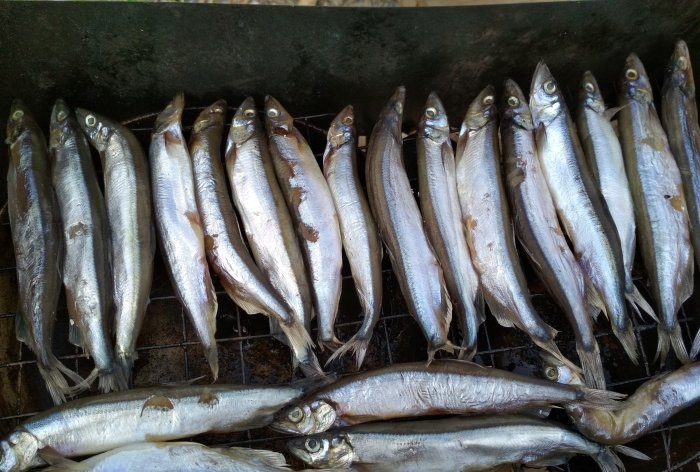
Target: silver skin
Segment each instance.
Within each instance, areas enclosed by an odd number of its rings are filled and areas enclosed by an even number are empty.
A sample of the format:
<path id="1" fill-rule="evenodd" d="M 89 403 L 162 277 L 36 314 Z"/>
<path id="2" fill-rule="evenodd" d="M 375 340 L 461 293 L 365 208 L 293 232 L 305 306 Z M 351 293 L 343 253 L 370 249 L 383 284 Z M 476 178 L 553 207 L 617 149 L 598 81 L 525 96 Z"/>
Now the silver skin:
<path id="1" fill-rule="evenodd" d="M 53 354 L 52 343 L 56 310 L 61 288 L 62 240 L 59 209 L 52 186 L 46 141 L 42 132 L 26 106 L 20 100 L 13 100 L 7 124 L 7 135 L 9 166 L 7 177 L 8 189 L 8 212 L 16 261 L 19 302 L 15 321 L 18 340 L 26 344 L 35 355 L 39 371 L 55 404 L 60 404 L 71 391 L 63 375 L 68 375 L 74 382 L 81 382 L 82 378 L 63 365 Z"/>
<path id="2" fill-rule="evenodd" d="M 278 413 L 271 427 L 276 430 L 296 434 L 315 434 L 333 428 L 374 421 L 430 415 L 455 414 L 494 414 L 506 412 L 515 412 L 573 402 L 580 402 L 611 408 L 622 395 L 579 386 L 563 389 L 555 383 L 458 360 L 438 360 L 427 366 L 421 363 L 396 364 L 392 366 L 346 377 L 315 392 Z"/>
<path id="3" fill-rule="evenodd" d="M 500 129 L 504 166 L 505 180 L 517 235 L 540 277 L 566 316 L 575 333 L 577 350 L 588 386 L 605 390 L 605 381 L 598 343 L 595 338 L 586 300 L 584 276 L 567 242 L 559 223 L 555 208 L 539 163 L 534 137 L 534 127 L 531 114 L 525 97 L 521 89 L 514 81 L 507 79 L 504 83 L 503 107 Z"/>
<path id="4" fill-rule="evenodd" d="M 656 320 L 656 315 L 651 307 L 639 292 L 632 280 L 632 270 L 634 262 L 636 246 L 634 207 L 619 140 L 611 122 L 612 114 L 618 113 L 619 109 L 606 109 L 605 104 L 596 80 L 590 71 L 586 71 L 583 76 L 580 88 L 576 120 L 579 137 L 588 163 L 599 190 L 606 204 L 620 239 L 625 277 L 625 293 L 630 304 L 639 314 L 639 307 Z"/>
<path id="5" fill-rule="evenodd" d="M 196 201 L 193 168 L 181 127 L 181 116 L 184 105 L 184 97 L 179 93 L 157 118 L 151 138 L 150 153 L 151 175 L 156 224 L 168 269 L 176 292 L 203 346 L 214 380 L 218 378 L 218 354 L 215 340 L 217 301 L 206 258 L 204 234 Z"/>
<path id="6" fill-rule="evenodd" d="M 612 448 L 600 445 L 558 424 L 528 417 L 498 415 L 480 418 L 462 418 L 363 425 L 304 438 L 293 439 L 288 442 L 290 452 L 312 467 L 354 467 L 357 471 L 390 472 L 399 470 L 403 472 L 484 471 L 505 464 L 515 464 L 533 467 L 544 467 L 565 464 L 572 457 L 579 454 L 590 456 L 604 472 L 625 471 L 624 466 L 615 452 L 621 452 L 643 460 L 649 457 L 625 447 Z"/>
<path id="7" fill-rule="evenodd" d="M 514 229 L 507 203 L 500 163 L 500 153 L 498 139 L 498 127 L 494 88 L 488 85 L 470 105 L 462 124 L 457 145 L 456 160 L 457 187 L 467 239 L 475 270 L 479 276 L 484 297 L 498 323 L 507 327 L 516 326 L 527 333 L 539 347 L 565 360 L 554 341 L 556 331 L 542 320 L 532 304 L 515 245 Z M 567 361 L 573 368 L 579 368 Z"/>
<path id="8" fill-rule="evenodd" d="M 232 121 L 227 140 L 225 162 L 234 204 L 240 215 L 244 231 L 253 257 L 263 273 L 283 300 L 292 310 L 294 317 L 309 330 L 312 313 L 312 301 L 300 246 L 297 240 L 291 216 L 276 178 L 263 127 L 257 116 L 254 100 L 249 96 L 239 107 Z"/>
<path id="9" fill-rule="evenodd" d="M 125 390 L 128 386 L 124 373 L 115 360 L 111 342 L 112 320 L 110 316 L 111 300 L 111 286 L 109 260 L 109 234 L 104 198 L 99 186 L 88 143 L 65 102 L 58 99 L 51 114 L 51 134 L 49 140 L 49 157 L 54 188 L 61 214 L 64 254 L 62 270 L 69 316 L 71 320 L 70 333 L 71 342 L 81 347 L 95 362 L 95 368 L 85 382 L 87 387 L 99 376 L 100 391 Z"/>
<path id="10" fill-rule="evenodd" d="M 327 137 L 327 144 L 323 159 L 323 172 L 332 195 L 339 220 L 345 253 L 349 262 L 358 297 L 363 313 L 363 322 L 357 333 L 331 356 L 330 361 L 350 351 L 355 354 L 358 370 L 362 363 L 381 311 L 382 297 L 382 245 L 376 225 L 359 178 L 356 150 L 356 138 L 354 124 L 354 114 L 352 106 L 347 106 L 335 118 L 330 125 Z"/>
<path id="11" fill-rule="evenodd" d="M 536 139 L 541 167 L 561 223 L 573 245 L 574 253 L 587 279 L 592 300 L 599 298 L 594 305 L 599 305 L 610 320 L 613 331 L 633 363 L 638 363 L 638 353 L 636 340 L 626 308 L 625 297 L 625 276 L 623 258 L 619 237 L 612 218 L 594 181 L 565 102 L 558 85 L 546 65 L 541 62 L 536 68 L 532 82 L 529 102 L 534 124 L 537 130 Z"/>
<path id="12" fill-rule="evenodd" d="M 109 228 L 110 253 L 112 276 L 112 305 L 114 309 L 114 329 L 116 333 L 115 354 L 127 378 L 131 378 L 131 371 L 136 354 L 136 343 L 149 301 L 153 272 L 153 262 L 156 242 L 154 228 L 148 163 L 141 146 L 131 131 L 117 122 L 92 112 L 79 108 L 75 110 L 78 123 L 100 155 L 103 171 L 106 209 Z"/>
<path id="13" fill-rule="evenodd" d="M 700 129 L 697 110 L 695 88 L 690 54 L 684 41 L 678 40 L 668 66 L 662 92 L 661 120 L 666 131 L 670 147 L 680 171 L 690 226 L 690 233 L 695 255 L 695 263 L 700 265 Z M 700 351 L 700 331 L 693 343 L 690 358 L 695 357 Z"/>
<path id="14" fill-rule="evenodd" d="M 146 442 L 122 447 L 90 458 L 77 463 L 66 459 L 55 460 L 55 466 L 43 470 L 55 472 L 73 472 L 77 471 L 94 472 L 119 472 L 143 469 L 146 463 L 148 472 L 267 472 L 290 471 L 282 454 L 270 451 L 236 447 L 224 448 L 210 448 L 201 444 L 189 442 Z"/>
<path id="15" fill-rule="evenodd" d="M 463 332 L 463 357 L 471 359 L 476 352 L 478 328 L 484 319 L 483 306 L 477 307 L 480 298 L 479 281 L 471 260 L 463 224 L 461 210 L 457 191 L 455 159 L 449 135 L 449 124 L 444 107 L 438 96 L 433 92 L 429 96 L 418 124 L 417 139 L 417 156 L 420 205 L 425 222 L 426 232 L 442 268 L 447 288 Z"/>
<path id="16" fill-rule="evenodd" d="M 676 414 L 700 402 L 700 361 L 683 366 L 675 371 L 661 374 L 649 380 L 640 386 L 635 393 L 630 396 L 613 409 L 604 409 L 578 404 L 570 404 L 565 407 L 570 418 L 578 430 L 587 437 L 604 444 L 624 444 L 635 440 L 660 427 Z M 545 358 L 545 374 L 550 379 L 564 384 L 575 385 L 582 382 L 580 377 L 565 366 L 553 359 Z"/>
<path id="17" fill-rule="evenodd" d="M 692 294 L 693 286 L 694 259 L 689 230 L 689 223 L 683 191 L 680 171 L 672 154 L 664 131 L 655 109 L 652 89 L 642 63 L 636 55 L 631 54 L 626 61 L 620 81 L 619 104 L 622 108 L 619 113 L 619 129 L 625 162 L 635 207 L 638 234 L 643 263 L 648 274 L 653 297 L 657 304 L 660 321 L 658 327 L 659 340 L 657 354 L 663 365 L 671 345 L 679 360 L 685 363 L 690 362 L 676 315 L 682 304 Z"/>
<path id="18" fill-rule="evenodd" d="M 273 98 L 269 96 L 265 100 L 266 125 L 273 164 L 276 175 L 294 222 L 304 258 L 312 295 L 314 311 L 317 316 L 319 345 L 334 350 L 342 344 L 335 335 L 334 328 L 341 293 L 342 241 L 340 227 L 331 192 L 316 159 L 306 141 L 294 125 L 292 116 Z"/>
<path id="19" fill-rule="evenodd" d="M 318 374 L 322 371 L 311 349 L 312 342 L 303 324 L 294 317 L 289 307 L 283 302 L 266 277 L 259 269 L 250 255 L 241 234 L 238 220 L 227 192 L 225 174 L 220 151 L 227 102 L 219 100 L 201 112 L 195 121 L 189 144 L 194 176 L 196 201 L 202 221 L 206 253 L 210 263 L 227 293 L 248 314 L 263 313 L 275 319 L 287 335 L 296 360 L 302 359 L 302 367 L 312 373 Z"/>
<path id="20" fill-rule="evenodd" d="M 263 427 L 271 422 L 276 411 L 303 394 L 303 388 L 291 386 L 273 387 L 269 386 L 211 385 L 212 386 L 163 387 L 137 389 L 83 398 L 42 412 L 21 424 L 4 440 L 0 442 L 0 472 L 21 471 L 44 463 L 38 450 L 47 446 L 65 458 L 95 454 L 132 444 L 148 441 L 168 441 L 205 433 L 225 433 Z"/>
<path id="21" fill-rule="evenodd" d="M 426 235 L 421 214 L 413 195 L 403 162 L 401 128 L 406 89 L 399 86 L 382 111 L 373 129 L 367 151 L 366 174 L 369 202 L 382 239 L 387 250 L 402 293 L 411 315 L 416 319 L 428 342 L 428 364 L 438 350 L 454 351 L 454 347 L 447 337 L 452 315 L 452 306 L 446 288 L 443 274 Z"/>

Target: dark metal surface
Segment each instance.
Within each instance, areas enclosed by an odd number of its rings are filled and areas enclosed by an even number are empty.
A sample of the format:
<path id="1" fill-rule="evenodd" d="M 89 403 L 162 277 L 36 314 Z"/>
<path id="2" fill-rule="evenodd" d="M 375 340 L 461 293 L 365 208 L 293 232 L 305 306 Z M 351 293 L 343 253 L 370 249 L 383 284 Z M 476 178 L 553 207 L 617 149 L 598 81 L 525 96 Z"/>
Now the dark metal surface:
<path id="1" fill-rule="evenodd" d="M 153 290 L 145 324 L 138 342 L 138 355 L 134 375 L 134 386 L 156 385 L 167 382 L 179 382 L 209 375 L 209 369 L 195 335 L 175 297 L 161 259 L 157 254 Z M 16 341 L 14 335 L 14 315 L 16 304 L 16 282 L 9 227 L 6 221 L 0 224 L 0 391 L 0 436 L 4 435 L 25 418 L 52 405 L 38 374 L 33 355 Z M 238 309 L 218 286 L 219 310 L 217 328 L 221 383 L 276 383 L 289 381 L 292 377 L 289 349 L 269 336 L 267 319 L 261 315 L 249 316 Z M 393 363 L 425 359 L 426 343 L 415 321 L 409 316 L 397 283 L 385 258 L 383 312 L 362 369 L 375 368 Z M 630 445 L 653 457 L 650 463 L 623 458 L 629 472 L 697 471 L 700 460 L 700 404 L 673 418 L 668 424 Z M 628 394 L 661 369 L 653 360 L 657 341 L 655 325 L 634 320 L 636 334 L 643 353 L 643 365 L 633 366 L 611 332 L 609 324 L 601 318 L 596 328 L 609 388 Z M 523 332 L 502 328 L 490 317 L 480 331 L 476 362 L 526 374 L 539 375 L 540 361 L 537 349 Z M 576 359 L 574 337 L 561 312 L 544 292 L 542 286 L 530 271 L 529 276 L 534 304 L 546 321 L 560 331 L 557 340 L 563 354 Z M 284 439 L 276 433 L 264 429 L 229 435 L 211 435 L 194 438 L 208 444 L 233 444 L 269 448 L 284 452 Z M 339 337 L 347 341 L 359 326 L 360 308 L 349 273 L 348 264 L 344 264 L 344 280 L 338 323 Z M 65 363 L 87 376 L 92 363 L 67 342 L 68 323 L 65 301 L 61 299 L 55 344 L 56 352 Z M 325 130 L 334 115 L 328 114 L 298 120 L 297 125 L 305 134 L 319 158 L 325 144 Z M 154 116 L 129 122 L 143 144 L 147 146 Z M 409 174 L 415 177 L 415 142 L 407 128 L 405 158 Z M 683 331 L 687 343 L 698 328 L 700 318 L 687 317 L 684 312 L 682 316 Z M 570 472 L 597 470 L 588 458 L 576 458 L 564 469 Z M 331 370 L 343 375 L 353 371 L 353 359 L 347 358 L 331 366 Z M 685 305 L 688 312 L 695 313 L 700 305 L 697 295 Z M 183 122 L 190 124 L 196 115 L 197 109 L 188 109 Z M 561 421 L 567 421 L 563 413 L 555 411 L 554 416 Z M 679 367 L 674 358 L 664 370 Z M 325 362 L 328 354 L 320 354 L 320 361 Z"/>

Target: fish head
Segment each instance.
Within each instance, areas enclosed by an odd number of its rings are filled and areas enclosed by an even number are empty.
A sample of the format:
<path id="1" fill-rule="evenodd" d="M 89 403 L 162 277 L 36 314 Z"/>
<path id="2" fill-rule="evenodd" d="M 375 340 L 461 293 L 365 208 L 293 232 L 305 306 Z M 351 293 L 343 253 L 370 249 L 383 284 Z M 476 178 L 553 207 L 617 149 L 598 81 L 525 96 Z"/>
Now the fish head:
<path id="1" fill-rule="evenodd" d="M 69 121 L 71 118 L 70 109 L 65 101 L 61 99 L 57 99 L 52 110 L 50 122 L 50 127 L 49 144 L 51 148 L 63 145 L 69 136 L 69 130 L 67 129 L 70 123 Z"/>
<path id="2" fill-rule="evenodd" d="M 172 99 L 161 113 L 157 116 L 152 133 L 153 135 L 165 132 L 168 129 L 181 123 L 182 113 L 184 109 L 184 93 L 180 92 Z"/>
<path id="3" fill-rule="evenodd" d="M 16 141 L 23 132 L 29 127 L 34 125 L 34 120 L 32 115 L 28 108 L 21 99 L 14 99 L 11 105 L 10 112 L 7 124 L 7 136 L 6 143 L 11 144 Z"/>
<path id="4" fill-rule="evenodd" d="M 487 85 L 470 104 L 468 108 L 461 128 L 460 135 L 464 134 L 469 131 L 478 130 L 497 117 L 497 109 L 495 103 L 495 88 L 491 85 Z"/>
<path id="5" fill-rule="evenodd" d="M 337 149 L 354 139 L 355 133 L 355 129 L 354 124 L 355 120 L 354 115 L 354 109 L 352 105 L 348 105 L 337 115 L 330 125 L 327 136 L 328 144 L 332 149 Z"/>
<path id="6" fill-rule="evenodd" d="M 590 71 L 585 71 L 582 78 L 579 93 L 579 101 L 586 107 L 599 114 L 605 113 L 605 104 L 596 79 Z"/>
<path id="7" fill-rule="evenodd" d="M 75 113 L 78 124 L 81 128 L 91 143 L 98 151 L 102 152 L 107 148 L 109 141 L 115 130 L 114 126 L 112 121 L 96 113 L 80 108 L 76 108 Z"/>
<path id="8" fill-rule="evenodd" d="M 289 451 L 298 458 L 307 464 L 315 468 L 349 468 L 352 464 L 355 458 L 354 451 L 347 435 L 340 431 L 335 431 L 303 438 L 296 438 L 289 441 L 287 445 Z"/>
<path id="9" fill-rule="evenodd" d="M 419 120 L 418 129 L 421 137 L 429 138 L 435 141 L 445 141 L 449 136 L 449 124 L 447 115 L 443 104 L 438 96 L 435 92 L 431 92 L 427 100 L 422 114 Z"/>
<path id="10" fill-rule="evenodd" d="M 255 102 L 252 97 L 247 97 L 238 108 L 233 118 L 229 134 L 234 143 L 239 144 L 245 142 L 255 134 L 255 130 L 260 128 Z"/>
<path id="11" fill-rule="evenodd" d="M 534 125 L 537 127 L 541 124 L 547 125 L 559 115 L 565 107 L 565 103 L 559 86 L 544 61 L 537 64 L 531 85 L 529 104 L 533 119 Z"/>
<path id="12" fill-rule="evenodd" d="M 548 353 L 541 353 L 544 370 L 544 375 L 548 380 L 563 384 L 574 385 L 585 385 L 584 381 L 581 375 L 570 368 L 555 357 Z"/>
<path id="13" fill-rule="evenodd" d="M 627 96 L 631 100 L 650 105 L 653 104 L 653 94 L 651 84 L 642 62 L 636 54 L 632 53 L 626 59 L 622 75 L 620 81 L 620 89 L 621 93 Z"/>
<path id="14" fill-rule="evenodd" d="M 687 45 L 683 40 L 679 40 L 676 44 L 667 69 L 667 81 L 673 87 L 678 87 L 689 99 L 694 99 L 695 95 L 695 91 L 693 74 L 689 51 Z"/>
<path id="15" fill-rule="evenodd" d="M 522 128 L 529 129 L 533 129 L 532 116 L 527 101 L 522 90 L 516 82 L 508 78 L 503 82 L 503 93 L 501 98 L 503 119 L 512 121 Z"/>
<path id="16" fill-rule="evenodd" d="M 326 431 L 332 427 L 336 420 L 337 415 L 334 407 L 328 403 L 322 400 L 315 400 L 315 401 L 294 406 L 287 409 L 278 414 L 275 423 L 273 423 L 272 428 L 284 432 L 299 434 L 313 434 Z"/>
<path id="17" fill-rule="evenodd" d="M 281 104 L 274 98 L 268 95 L 265 99 L 265 113 L 266 127 L 270 135 L 275 134 L 285 136 L 293 131 L 294 127 L 293 118 Z"/>
<path id="18" fill-rule="evenodd" d="M 380 116 L 375 127 L 380 125 L 385 129 L 390 132 L 394 140 L 398 143 L 402 143 L 402 136 L 401 131 L 403 119 L 403 113 L 405 101 L 406 90 L 404 86 L 399 86 L 381 111 Z"/>
<path id="19" fill-rule="evenodd" d="M 198 133 L 207 128 L 214 126 L 222 127 L 225 119 L 227 104 L 225 100 L 221 99 L 215 102 L 200 113 L 196 119 L 193 126 L 193 133 Z"/>
<path id="20" fill-rule="evenodd" d="M 39 443 L 35 436 L 25 431 L 15 431 L 8 436 L 6 440 L 0 441 L 0 470 L 7 472 L 12 472 L 26 470 L 35 465 L 38 457 Z"/>

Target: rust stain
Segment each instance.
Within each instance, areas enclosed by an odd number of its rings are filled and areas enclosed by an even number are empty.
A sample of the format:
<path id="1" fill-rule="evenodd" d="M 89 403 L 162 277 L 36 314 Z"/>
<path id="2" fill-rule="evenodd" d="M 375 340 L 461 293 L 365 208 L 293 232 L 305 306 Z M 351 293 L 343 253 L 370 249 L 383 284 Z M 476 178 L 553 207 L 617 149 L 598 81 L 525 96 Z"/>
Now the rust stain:
<path id="1" fill-rule="evenodd" d="M 305 189 L 301 187 L 292 187 L 290 193 L 291 202 L 293 207 L 295 208 L 299 207 L 304 200 L 306 193 Z"/>
<path id="2" fill-rule="evenodd" d="M 205 246 L 205 250 L 208 251 L 212 251 L 216 249 L 217 248 L 216 237 L 219 235 L 205 235 L 204 240 Z"/>
<path id="3" fill-rule="evenodd" d="M 142 408 L 141 412 L 141 416 L 143 416 L 144 411 L 148 408 L 164 412 L 173 410 L 174 406 L 170 399 L 164 396 L 155 395 L 147 399 Z"/>
<path id="4" fill-rule="evenodd" d="M 318 241 L 319 235 L 319 231 L 314 228 L 302 222 L 299 226 L 299 232 L 301 237 L 308 241 L 313 242 Z"/>
<path id="5" fill-rule="evenodd" d="M 219 400 L 218 396 L 206 388 L 199 397 L 198 404 L 206 405 L 212 407 L 218 404 Z"/>

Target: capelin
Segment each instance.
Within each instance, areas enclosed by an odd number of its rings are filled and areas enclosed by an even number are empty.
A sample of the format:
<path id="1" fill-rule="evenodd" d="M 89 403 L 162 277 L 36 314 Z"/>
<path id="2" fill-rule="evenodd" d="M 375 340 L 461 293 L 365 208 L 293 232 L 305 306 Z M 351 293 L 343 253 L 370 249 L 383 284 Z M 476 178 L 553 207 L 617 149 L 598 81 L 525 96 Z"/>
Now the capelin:
<path id="1" fill-rule="evenodd" d="M 529 129 L 533 129 L 532 116 L 527 101 L 522 90 L 516 82 L 508 78 L 503 82 L 503 92 L 501 99 L 502 117 L 504 121 L 510 120 L 522 128 Z"/>
<path id="2" fill-rule="evenodd" d="M 38 459 L 38 454 L 39 444 L 37 439 L 31 434 L 27 432 L 19 432 L 15 431 L 9 435 L 7 439 L 0 442 L 0 471 L 7 472 L 23 471 L 42 463 Z"/>
<path id="3" fill-rule="evenodd" d="M 16 141 L 25 129 L 30 126 L 36 126 L 32 114 L 22 100 L 18 99 L 14 99 L 11 105 L 10 112 L 7 124 L 7 135 L 6 144 L 11 144 Z"/>
<path id="4" fill-rule="evenodd" d="M 269 134 L 280 134 L 285 135 L 291 132 L 294 127 L 293 118 L 281 104 L 274 98 L 269 95 L 265 97 L 265 117 Z"/>
<path id="5" fill-rule="evenodd" d="M 579 101 L 583 103 L 584 105 L 597 113 L 602 114 L 605 110 L 605 104 L 596 79 L 590 71 L 585 71 L 582 77 L 579 92 Z"/>
<path id="6" fill-rule="evenodd" d="M 163 132 L 168 129 L 171 125 L 176 124 L 181 122 L 182 114 L 184 107 L 184 93 L 180 92 L 173 99 L 157 117 L 154 126 L 152 134 L 155 135 Z"/>
<path id="7" fill-rule="evenodd" d="M 299 438 L 290 440 L 287 445 L 289 451 L 298 458 L 307 464 L 315 468 L 330 468 L 347 469 L 352 465 L 354 458 L 354 451 L 346 435 L 339 432 L 334 432 L 305 438 Z"/>
<path id="8" fill-rule="evenodd" d="M 467 131 L 472 131 L 480 129 L 490 122 L 497 118 L 497 114 L 495 88 L 491 85 L 487 85 L 470 104 L 467 110 L 460 133 L 463 134 Z"/>
<path id="9" fill-rule="evenodd" d="M 240 105 L 235 113 L 231 123 L 231 127 L 229 133 L 229 140 L 234 142 L 236 144 L 240 144 L 248 140 L 255 132 L 257 120 L 257 111 L 254 99 L 251 97 L 247 97 Z"/>
<path id="10" fill-rule="evenodd" d="M 447 115 L 443 104 L 438 96 L 435 92 L 431 92 L 427 100 L 422 114 L 419 120 L 418 128 L 423 136 L 438 141 L 446 140 L 449 135 L 449 125 Z"/>
<path id="11" fill-rule="evenodd" d="M 533 118 L 534 125 L 538 127 L 541 123 L 548 124 L 558 116 L 566 106 L 562 97 L 559 86 L 547 66 L 544 62 L 539 62 L 536 68 L 531 85 L 529 105 Z"/>
<path id="12" fill-rule="evenodd" d="M 348 105 L 335 117 L 330 126 L 327 136 L 329 146 L 333 149 L 338 149 L 355 138 L 355 130 L 354 123 L 355 121 L 353 105 Z"/>
<path id="13" fill-rule="evenodd" d="M 381 112 L 377 123 L 374 127 L 380 126 L 384 129 L 390 132 L 394 140 L 398 143 L 402 143 L 401 129 L 403 120 L 403 113 L 405 101 L 405 86 L 399 86 L 385 105 Z"/>
<path id="14" fill-rule="evenodd" d="M 49 144 L 51 148 L 61 146 L 65 141 L 68 136 L 64 131 L 64 128 L 67 127 L 70 118 L 70 109 L 64 100 L 60 99 L 57 99 L 52 110 L 50 125 L 50 137 Z"/>
<path id="15" fill-rule="evenodd" d="M 543 363 L 543 372 L 546 379 L 562 384 L 573 385 L 586 385 L 581 375 L 573 370 L 568 366 L 554 356 L 542 351 L 541 356 Z"/>
<path id="16" fill-rule="evenodd" d="M 225 118 L 227 105 L 226 101 L 222 99 L 219 99 L 211 105 L 200 112 L 193 126 L 193 132 L 198 133 L 209 127 L 216 126 L 222 127 Z"/>
<path id="17" fill-rule="evenodd" d="M 632 100 L 651 105 L 653 102 L 653 94 L 651 85 L 644 67 L 641 61 L 637 55 L 633 53 L 627 57 L 620 80 L 620 90 Z"/>
<path id="18" fill-rule="evenodd" d="M 277 414 L 275 422 L 271 426 L 272 429 L 283 432 L 297 434 L 313 434 L 326 431 L 332 427 L 335 422 L 337 416 L 334 408 L 323 400 L 315 401 L 310 404 L 303 404 L 291 407 Z"/>
<path id="19" fill-rule="evenodd" d="M 102 152 L 106 149 L 109 139 L 113 131 L 108 124 L 109 120 L 98 114 L 81 108 L 76 108 L 75 113 L 78 124 L 81 128 L 91 143 L 97 150 Z"/>
<path id="20" fill-rule="evenodd" d="M 683 40 L 679 40 L 676 44 L 667 68 L 667 81 L 670 81 L 672 86 L 680 88 L 689 99 L 694 99 L 695 95 L 695 91 L 693 74 L 689 51 L 687 45 Z"/>

